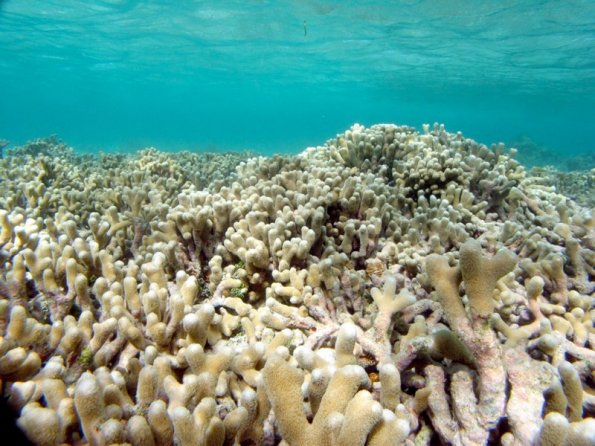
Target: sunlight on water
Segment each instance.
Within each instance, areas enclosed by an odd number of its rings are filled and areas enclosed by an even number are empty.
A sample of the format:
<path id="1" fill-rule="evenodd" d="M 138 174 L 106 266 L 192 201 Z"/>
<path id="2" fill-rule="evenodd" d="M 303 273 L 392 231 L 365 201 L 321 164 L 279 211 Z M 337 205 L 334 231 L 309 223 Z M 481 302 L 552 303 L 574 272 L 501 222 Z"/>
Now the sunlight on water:
<path id="1" fill-rule="evenodd" d="M 419 127 L 424 122 L 440 121 L 485 143 L 528 136 L 554 151 L 592 151 L 595 145 L 594 113 L 595 95 L 595 3 L 591 1 L 505 1 L 501 2 L 449 1 L 220 1 L 144 1 L 9 0 L 0 3 L 0 51 L 2 67 L 0 81 L 5 88 L 0 113 L 0 136 L 19 142 L 55 132 L 78 148 L 133 149 L 149 144 L 167 148 L 211 146 L 260 149 L 269 152 L 294 152 L 308 145 L 319 143 L 357 121 L 367 123 L 395 121 Z"/>

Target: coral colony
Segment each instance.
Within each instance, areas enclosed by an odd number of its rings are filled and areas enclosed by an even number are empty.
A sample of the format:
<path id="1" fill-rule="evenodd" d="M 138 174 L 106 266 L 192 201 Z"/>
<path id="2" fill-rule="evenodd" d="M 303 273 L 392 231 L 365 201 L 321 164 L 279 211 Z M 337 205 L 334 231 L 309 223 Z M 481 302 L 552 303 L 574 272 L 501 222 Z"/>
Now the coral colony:
<path id="1" fill-rule="evenodd" d="M 4 398 L 17 415 L 17 424 L 34 444 L 220 445 L 483 445 L 595 445 L 594 215 L 528 172 L 499 146 L 489 148 L 439 125 L 422 129 L 385 124 L 366 128 L 356 125 L 327 143 L 294 156 L 262 158 L 243 154 L 165 154 L 149 148 L 134 155 L 78 156 L 54 138 L 5 152 L 0 164 L 1 281 L 0 286 L 0 376 Z"/>

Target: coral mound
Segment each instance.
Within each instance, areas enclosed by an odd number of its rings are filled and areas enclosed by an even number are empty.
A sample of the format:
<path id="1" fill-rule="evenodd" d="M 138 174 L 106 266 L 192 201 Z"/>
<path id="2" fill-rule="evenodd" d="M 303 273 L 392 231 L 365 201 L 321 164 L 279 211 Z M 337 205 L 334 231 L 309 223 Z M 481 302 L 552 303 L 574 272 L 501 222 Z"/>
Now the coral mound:
<path id="1" fill-rule="evenodd" d="M 132 155 L 79 156 L 54 138 L 10 151 L 0 162 L 0 330 L 0 374 L 3 396 L 18 415 L 17 424 L 35 444 L 230 445 L 327 445 L 448 444 L 459 445 L 594 444 L 595 308 L 595 220 L 592 213 L 524 169 L 502 145 L 489 148 L 437 124 L 420 132 L 410 127 L 382 124 L 366 128 L 357 124 L 342 134 L 297 156 L 255 157 L 251 154 L 166 154 L 150 148 Z"/>

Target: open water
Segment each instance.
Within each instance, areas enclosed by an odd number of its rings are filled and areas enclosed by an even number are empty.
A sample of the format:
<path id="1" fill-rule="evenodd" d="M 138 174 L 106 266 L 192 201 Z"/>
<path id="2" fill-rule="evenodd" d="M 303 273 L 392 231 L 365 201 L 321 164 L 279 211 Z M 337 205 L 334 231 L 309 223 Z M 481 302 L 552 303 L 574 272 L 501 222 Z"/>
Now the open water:
<path id="1" fill-rule="evenodd" d="M 393 122 L 420 127 L 423 122 L 443 122 L 449 131 L 459 131 L 483 143 L 527 139 L 551 159 L 595 152 L 595 0 L 503 0 L 499 1 L 455 0 L 354 1 L 224 0 L 213 1 L 183 0 L 0 0 L 0 137 L 19 145 L 30 139 L 55 134 L 80 151 L 134 150 L 150 145 L 166 150 L 188 149 L 203 150 L 251 149 L 266 153 L 295 153 L 307 146 L 319 144 L 356 122 L 368 125 L 379 122 Z"/>

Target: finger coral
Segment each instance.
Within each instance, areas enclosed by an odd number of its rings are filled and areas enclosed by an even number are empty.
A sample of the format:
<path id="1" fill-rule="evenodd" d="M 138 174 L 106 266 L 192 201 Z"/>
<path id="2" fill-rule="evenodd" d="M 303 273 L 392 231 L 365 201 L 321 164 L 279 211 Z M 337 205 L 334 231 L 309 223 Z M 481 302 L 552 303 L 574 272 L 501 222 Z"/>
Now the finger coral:
<path id="1" fill-rule="evenodd" d="M 36 444 L 372 445 L 592 444 L 594 417 L 595 221 L 592 213 L 531 174 L 500 146 L 487 147 L 437 124 L 416 129 L 384 123 L 367 128 L 357 124 L 320 146 L 308 148 L 297 156 L 258 157 L 253 154 L 166 154 L 152 148 L 128 155 L 81 156 L 53 137 L 6 151 L 0 162 L 0 375 L 2 394 L 18 417 L 16 424 Z"/>

